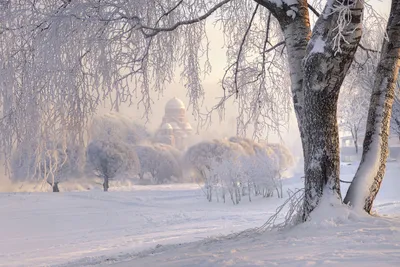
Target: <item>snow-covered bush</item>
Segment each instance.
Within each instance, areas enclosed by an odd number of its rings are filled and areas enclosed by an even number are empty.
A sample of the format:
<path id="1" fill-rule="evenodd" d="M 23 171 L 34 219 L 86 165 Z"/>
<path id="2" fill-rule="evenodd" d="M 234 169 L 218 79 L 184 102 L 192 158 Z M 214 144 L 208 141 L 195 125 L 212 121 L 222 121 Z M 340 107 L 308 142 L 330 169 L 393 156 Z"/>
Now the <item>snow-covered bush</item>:
<path id="1" fill-rule="evenodd" d="M 152 179 L 154 183 L 158 184 L 181 181 L 182 177 L 182 173 L 180 165 L 178 161 L 179 157 L 174 148 L 166 145 L 152 144 L 144 144 L 140 145 L 136 145 L 134 148 L 138 156 L 140 163 L 141 167 L 140 178 L 143 180 L 146 174 L 150 174 Z"/>
<path id="2" fill-rule="evenodd" d="M 230 139 L 233 142 L 237 143 L 242 146 L 243 150 L 247 153 L 240 157 L 242 167 L 246 177 L 247 177 L 247 189 L 250 201 L 252 192 L 253 192 L 255 196 L 261 195 L 264 197 L 272 197 L 275 189 L 278 193 L 278 197 L 281 197 L 282 185 L 281 187 L 280 173 L 281 169 L 279 163 L 279 157 L 270 146 L 270 144 L 264 143 L 256 143 L 249 139 L 235 137 Z"/>
<path id="3" fill-rule="evenodd" d="M 225 204 L 226 199 L 226 195 L 228 194 L 233 204 L 238 204 L 241 200 L 242 194 L 245 195 L 243 189 L 245 188 L 244 183 L 246 179 L 241 163 L 238 159 L 228 158 L 219 163 L 215 162 L 211 164 L 211 170 L 210 170 L 212 182 L 208 187 L 205 188 L 209 190 L 208 198 L 209 196 L 209 201 L 212 201 L 212 196 L 214 192 L 218 202 L 220 195 Z"/>
<path id="4" fill-rule="evenodd" d="M 243 148 L 247 154 L 259 153 L 263 151 L 269 155 L 267 157 L 275 159 L 273 159 L 278 167 L 280 172 L 282 172 L 294 166 L 294 159 L 292 154 L 289 149 L 285 146 L 281 144 L 273 143 L 262 142 L 258 143 L 246 138 L 236 137 L 231 137 L 229 141 L 239 144 Z"/>
<path id="5" fill-rule="evenodd" d="M 275 154 L 267 148 L 262 149 L 261 150 L 259 146 L 256 150 L 255 154 L 250 156 L 242 157 L 242 165 L 247 178 L 249 197 L 251 197 L 251 193 L 253 192 L 255 196 L 271 197 L 276 189 L 278 197 L 281 197 L 281 191 L 282 187 L 281 185 L 279 167 L 275 158 Z"/>
<path id="6" fill-rule="evenodd" d="M 275 154 L 277 157 L 277 162 L 279 166 L 279 171 L 282 172 L 294 166 L 294 159 L 292 154 L 287 147 L 281 144 L 274 144 L 269 143 L 267 146 L 272 149 Z"/>
<path id="7" fill-rule="evenodd" d="M 109 185 L 109 181 L 119 175 L 127 175 L 131 177 L 140 174 L 140 163 L 134 148 L 126 143 L 96 140 L 88 144 L 87 152 L 88 168 L 93 171 L 96 176 L 103 178 L 103 185 L 104 191 L 108 191 Z"/>
<path id="8" fill-rule="evenodd" d="M 152 178 L 155 177 L 156 174 L 159 167 L 158 167 L 160 160 L 158 157 L 159 155 L 157 151 L 153 146 L 149 145 L 136 145 L 134 148 L 139 160 L 140 164 L 140 171 L 139 175 L 140 179 L 144 179 L 146 173 L 150 174 Z"/>
<path id="9" fill-rule="evenodd" d="M 190 147 L 187 151 L 184 157 L 184 166 L 193 171 L 195 176 L 202 182 L 208 183 L 210 172 L 212 165 L 216 163 L 220 163 L 233 155 L 233 151 L 228 142 L 221 140 L 215 140 L 211 141 L 204 141 Z"/>
<path id="10" fill-rule="evenodd" d="M 204 141 L 189 148 L 185 155 L 185 165 L 200 177 L 204 183 L 205 193 L 209 201 L 215 198 L 219 201 L 220 196 L 225 201 L 227 193 L 234 204 L 238 204 L 241 200 L 243 196 L 247 195 L 250 202 L 252 195 L 267 197 L 271 197 L 276 189 L 278 197 L 282 197 L 281 171 L 287 168 L 292 164 L 292 160 L 290 152 L 284 147 L 280 145 L 253 142 L 252 140 L 243 138 L 233 137 L 228 140 L 222 140 Z"/>
<path id="11" fill-rule="evenodd" d="M 165 151 L 169 152 L 179 164 L 182 160 L 182 155 L 181 151 L 170 145 L 162 143 L 153 143 L 152 145 L 158 150 Z"/>

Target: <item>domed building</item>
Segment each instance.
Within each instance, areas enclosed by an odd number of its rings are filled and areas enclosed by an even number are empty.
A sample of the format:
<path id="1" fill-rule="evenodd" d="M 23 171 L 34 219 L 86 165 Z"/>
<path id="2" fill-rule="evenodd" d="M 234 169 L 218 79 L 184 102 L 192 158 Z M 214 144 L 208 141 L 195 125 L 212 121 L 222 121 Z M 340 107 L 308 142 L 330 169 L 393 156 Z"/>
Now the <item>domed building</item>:
<path id="1" fill-rule="evenodd" d="M 175 140 L 172 126 L 168 123 L 164 123 L 159 129 L 157 133 L 157 141 L 161 143 L 166 144 L 173 146 L 175 146 Z"/>
<path id="2" fill-rule="evenodd" d="M 157 133 L 157 141 L 164 143 L 169 142 L 173 142 L 174 144 L 169 144 L 174 146 L 179 149 L 185 149 L 185 140 L 188 136 L 192 134 L 192 128 L 186 116 L 186 109 L 184 103 L 178 98 L 175 97 L 168 101 L 165 107 L 165 113 L 160 127 Z M 174 141 L 167 141 L 172 139 Z"/>

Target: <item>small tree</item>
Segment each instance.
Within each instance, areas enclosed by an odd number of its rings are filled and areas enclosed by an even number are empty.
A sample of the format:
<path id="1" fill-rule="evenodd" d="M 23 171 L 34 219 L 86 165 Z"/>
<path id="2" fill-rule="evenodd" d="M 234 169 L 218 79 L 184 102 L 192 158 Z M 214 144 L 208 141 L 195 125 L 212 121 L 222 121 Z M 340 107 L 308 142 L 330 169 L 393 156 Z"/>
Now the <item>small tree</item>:
<path id="1" fill-rule="evenodd" d="M 143 179 L 146 173 L 150 173 L 151 177 L 153 178 L 156 176 L 159 169 L 159 165 L 161 161 L 159 157 L 159 153 L 157 151 L 153 146 L 149 145 L 135 145 L 135 150 L 138 156 L 141 168 L 141 170 L 139 174 L 140 179 Z"/>
<path id="2" fill-rule="evenodd" d="M 256 169 L 253 172 L 254 177 L 253 177 L 256 190 L 256 194 L 260 194 L 264 197 L 269 197 L 273 196 L 273 191 L 277 189 L 278 181 L 278 175 L 280 172 L 279 155 L 272 149 L 268 146 L 255 146 L 255 154 L 253 157 L 253 165 Z M 277 195 L 280 197 L 280 194 Z"/>
<path id="3" fill-rule="evenodd" d="M 42 177 L 47 177 L 47 183 L 52 186 L 53 192 L 59 192 L 59 188 L 58 185 L 60 181 L 64 178 L 65 180 L 65 173 L 68 172 L 68 157 L 65 150 L 58 148 L 60 149 L 46 151 L 45 160 L 41 162 L 41 166 L 40 170 L 42 174 Z M 49 180 L 50 177 L 50 182 Z"/>
<path id="4" fill-rule="evenodd" d="M 103 178 L 103 187 L 104 191 L 108 191 L 109 187 L 109 181 L 118 175 L 131 173 L 129 174 L 137 175 L 140 171 L 139 160 L 133 148 L 123 143 L 110 142 L 104 141 L 93 141 L 88 145 L 87 152 L 87 156 L 90 167 L 94 172 L 96 176 Z"/>
<path id="5" fill-rule="evenodd" d="M 70 178 L 82 175 L 83 170 L 83 160 L 81 153 L 82 149 L 72 144 L 65 147 L 62 143 L 53 144 L 49 143 L 45 145 L 48 149 L 39 154 L 33 153 L 29 148 L 29 144 L 25 147 L 21 147 L 16 152 L 11 162 L 11 180 L 24 181 L 32 179 L 42 179 L 50 185 L 52 186 L 53 192 L 59 192 L 59 183 Z M 37 164 L 40 167 L 36 168 Z"/>

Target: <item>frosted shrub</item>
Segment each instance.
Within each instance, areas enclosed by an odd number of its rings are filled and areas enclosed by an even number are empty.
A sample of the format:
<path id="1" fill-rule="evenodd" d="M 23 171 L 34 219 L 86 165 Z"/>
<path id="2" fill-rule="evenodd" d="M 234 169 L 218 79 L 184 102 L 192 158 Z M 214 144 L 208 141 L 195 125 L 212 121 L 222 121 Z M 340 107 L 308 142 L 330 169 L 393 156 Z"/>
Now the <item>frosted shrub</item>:
<path id="1" fill-rule="evenodd" d="M 196 176 L 200 177 L 201 181 L 206 183 L 208 182 L 212 164 L 219 163 L 234 154 L 229 144 L 229 143 L 222 140 L 214 140 L 212 141 L 204 141 L 190 147 L 187 151 L 184 156 L 184 161 L 183 165 L 187 168 L 194 172 Z"/>
<path id="2" fill-rule="evenodd" d="M 182 178 L 182 173 L 180 165 L 177 160 L 179 157 L 176 151 L 171 147 L 166 145 L 154 144 L 145 144 L 141 145 L 136 145 L 134 148 L 138 156 L 140 162 L 141 170 L 139 175 L 141 179 L 144 179 L 145 175 L 149 174 L 151 178 L 153 183 L 160 184 L 180 181 Z"/>
<path id="3" fill-rule="evenodd" d="M 239 204 L 241 200 L 245 197 L 252 202 L 252 196 L 272 197 L 276 190 L 278 197 L 282 197 L 282 192 L 281 171 L 292 163 L 290 152 L 279 145 L 260 144 L 247 139 L 234 137 L 227 140 L 216 140 L 200 143 L 189 148 L 185 156 L 186 163 L 201 177 L 204 182 L 204 192 L 207 198 L 210 203 L 213 199 L 226 201 L 226 196 L 230 198 L 233 204 Z"/>
<path id="4" fill-rule="evenodd" d="M 140 173 L 140 167 L 139 160 L 132 146 L 125 143 L 121 143 L 108 141 L 93 141 L 88 145 L 87 152 L 88 167 L 96 176 L 100 177 L 104 180 L 103 185 L 104 191 L 108 191 L 109 185 L 109 181 L 120 175 L 126 175 L 135 176 Z"/>

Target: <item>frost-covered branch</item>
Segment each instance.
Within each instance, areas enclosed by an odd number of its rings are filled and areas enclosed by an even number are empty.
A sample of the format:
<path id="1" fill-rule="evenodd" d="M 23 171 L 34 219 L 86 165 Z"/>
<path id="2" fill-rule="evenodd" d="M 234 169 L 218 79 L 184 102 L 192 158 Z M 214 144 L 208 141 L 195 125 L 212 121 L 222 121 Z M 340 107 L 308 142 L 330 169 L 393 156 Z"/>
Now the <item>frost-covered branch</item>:
<path id="1" fill-rule="evenodd" d="M 204 14 L 196 18 L 190 19 L 191 20 L 180 21 L 173 25 L 169 27 L 163 28 L 153 28 L 149 26 L 141 25 L 140 28 L 147 30 L 151 30 L 151 33 L 149 33 L 143 32 L 146 37 L 151 37 L 161 32 L 166 32 L 173 31 L 179 27 L 184 25 L 188 25 L 192 24 L 197 23 L 208 18 L 210 16 L 221 7 L 226 4 L 233 0 L 224 0 L 217 4 L 211 8 Z M 172 10 L 176 8 L 176 7 L 170 10 L 174 11 Z"/>

